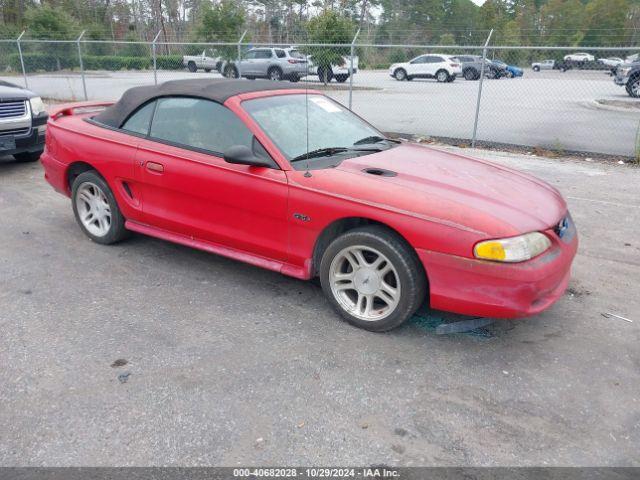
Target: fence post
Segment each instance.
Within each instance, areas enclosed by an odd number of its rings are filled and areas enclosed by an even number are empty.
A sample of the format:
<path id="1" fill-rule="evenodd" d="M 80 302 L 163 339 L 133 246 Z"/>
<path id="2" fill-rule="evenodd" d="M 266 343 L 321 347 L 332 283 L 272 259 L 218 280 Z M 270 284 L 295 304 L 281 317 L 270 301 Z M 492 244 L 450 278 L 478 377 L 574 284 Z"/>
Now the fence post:
<path id="1" fill-rule="evenodd" d="M 76 41 L 77 45 L 80 69 L 83 87 L 84 99 L 86 102 L 88 99 L 86 84 L 84 68 L 83 63 L 82 52 L 80 43 L 86 31 L 84 29 Z"/>
<path id="2" fill-rule="evenodd" d="M 246 29 L 242 34 L 240 38 L 237 43 L 237 66 L 238 78 L 242 78 L 241 71 L 240 60 L 241 62 L 241 44 L 243 40 L 247 33 Z"/>
<path id="3" fill-rule="evenodd" d="M 21 34 L 19 36 L 16 41 L 20 59 L 23 75 L 25 86 L 28 90 L 28 84 L 25 66 L 21 46 L 21 39 L 25 33 L 24 29 Z"/>
<path id="4" fill-rule="evenodd" d="M 152 49 L 153 65 L 154 81 L 154 85 L 157 85 L 157 64 L 156 43 L 162 31 L 161 29 L 154 38 L 152 42 Z"/>
<path id="5" fill-rule="evenodd" d="M 485 43 L 483 50 L 481 72 L 479 81 L 479 85 L 475 115 L 474 127 L 473 131 L 472 144 L 472 148 L 475 148 L 477 137 L 477 132 L 479 117 L 482 94 L 483 84 L 485 71 L 485 67 L 487 54 L 487 48 L 493 33 L 493 28 L 489 34 Z"/>
<path id="6" fill-rule="evenodd" d="M 350 50 L 350 57 L 349 80 L 349 109 L 352 110 L 352 103 L 353 81 L 354 74 L 353 67 L 355 51 L 355 43 L 357 39 L 361 29 L 358 29 L 352 40 Z"/>

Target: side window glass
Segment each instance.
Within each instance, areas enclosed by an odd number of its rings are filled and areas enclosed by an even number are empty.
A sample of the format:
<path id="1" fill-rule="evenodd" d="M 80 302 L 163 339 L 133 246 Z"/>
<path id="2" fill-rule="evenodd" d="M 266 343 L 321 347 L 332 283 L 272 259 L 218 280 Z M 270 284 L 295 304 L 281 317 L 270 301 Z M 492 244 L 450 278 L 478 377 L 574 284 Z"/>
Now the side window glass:
<path id="1" fill-rule="evenodd" d="M 259 50 L 261 51 L 257 51 L 256 58 L 261 59 L 267 59 L 272 57 L 272 55 L 271 50 Z"/>
<path id="2" fill-rule="evenodd" d="M 440 63 L 444 62 L 444 59 L 442 57 L 434 56 L 432 57 L 431 58 L 431 63 Z"/>
<path id="3" fill-rule="evenodd" d="M 250 51 L 245 54 L 244 59 L 255 59 L 256 57 L 256 51 Z"/>
<path id="4" fill-rule="evenodd" d="M 154 107 L 156 102 L 152 101 L 140 108 L 130 116 L 123 124 L 121 128 L 127 131 L 144 135 L 148 135 L 152 114 L 153 116 Z"/>
<path id="5" fill-rule="evenodd" d="M 151 137 L 167 141 L 184 146 L 207 150 L 213 153 L 222 154 L 230 147 L 236 145 L 242 145 L 252 148 L 253 135 L 237 116 L 227 108 L 217 103 L 207 100 L 181 97 L 159 99 L 151 128 Z"/>
<path id="6" fill-rule="evenodd" d="M 419 57 L 410 62 L 410 63 L 415 64 L 420 64 L 425 63 L 425 58 L 426 57 L 422 56 L 420 57 Z"/>
<path id="7" fill-rule="evenodd" d="M 285 58 L 286 56 L 286 54 L 284 50 L 275 50 L 276 56 L 279 58 Z"/>

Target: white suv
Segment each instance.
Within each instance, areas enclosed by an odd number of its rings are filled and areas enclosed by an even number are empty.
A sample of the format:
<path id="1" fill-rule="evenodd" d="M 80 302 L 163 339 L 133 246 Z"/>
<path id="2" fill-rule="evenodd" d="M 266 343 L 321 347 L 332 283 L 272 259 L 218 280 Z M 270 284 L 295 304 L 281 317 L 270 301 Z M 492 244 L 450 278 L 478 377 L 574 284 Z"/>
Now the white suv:
<path id="1" fill-rule="evenodd" d="M 591 62 L 595 61 L 595 57 L 593 55 L 586 53 L 578 52 L 580 53 L 574 53 L 566 55 L 564 58 L 565 61 L 578 62 Z"/>
<path id="2" fill-rule="evenodd" d="M 424 54 L 404 63 L 398 63 L 391 65 L 388 73 L 398 81 L 411 80 L 414 78 L 435 78 L 439 83 L 448 82 L 453 82 L 457 76 L 462 74 L 461 64 L 448 55 L 434 54 Z"/>

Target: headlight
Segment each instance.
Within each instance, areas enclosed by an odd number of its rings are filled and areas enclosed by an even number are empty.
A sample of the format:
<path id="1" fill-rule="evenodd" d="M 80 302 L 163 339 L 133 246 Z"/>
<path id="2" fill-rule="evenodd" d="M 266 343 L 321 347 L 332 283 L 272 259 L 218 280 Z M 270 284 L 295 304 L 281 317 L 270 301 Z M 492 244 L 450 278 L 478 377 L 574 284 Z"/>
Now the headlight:
<path id="1" fill-rule="evenodd" d="M 34 97 L 29 100 L 30 102 L 31 109 L 32 113 L 32 115 L 36 116 L 45 111 L 45 107 L 41 97 Z"/>
<path id="2" fill-rule="evenodd" d="M 550 248 L 551 242 L 547 236 L 538 232 L 532 232 L 532 233 L 510 238 L 485 241 L 478 243 L 474 248 L 474 254 L 476 258 L 504 262 L 522 262 L 534 258 Z"/>
<path id="3" fill-rule="evenodd" d="M 620 73 L 624 76 L 625 76 L 630 72 L 631 68 L 629 67 L 625 67 L 623 68 L 619 68 Z"/>

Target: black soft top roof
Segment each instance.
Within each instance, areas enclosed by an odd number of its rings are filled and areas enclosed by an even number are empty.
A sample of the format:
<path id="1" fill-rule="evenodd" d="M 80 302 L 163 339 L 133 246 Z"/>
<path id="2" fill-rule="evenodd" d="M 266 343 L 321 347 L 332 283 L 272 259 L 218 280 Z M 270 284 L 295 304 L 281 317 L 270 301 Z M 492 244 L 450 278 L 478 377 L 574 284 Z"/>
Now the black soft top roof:
<path id="1" fill-rule="evenodd" d="M 93 120 L 105 125 L 117 128 L 141 105 L 157 97 L 172 96 L 189 96 L 212 100 L 219 103 L 223 103 L 229 98 L 239 94 L 268 90 L 279 90 L 292 89 L 289 86 L 268 81 L 254 81 L 227 79 L 189 79 L 170 81 L 154 86 L 144 86 L 131 88 L 125 92 L 118 102 L 96 115 Z"/>

